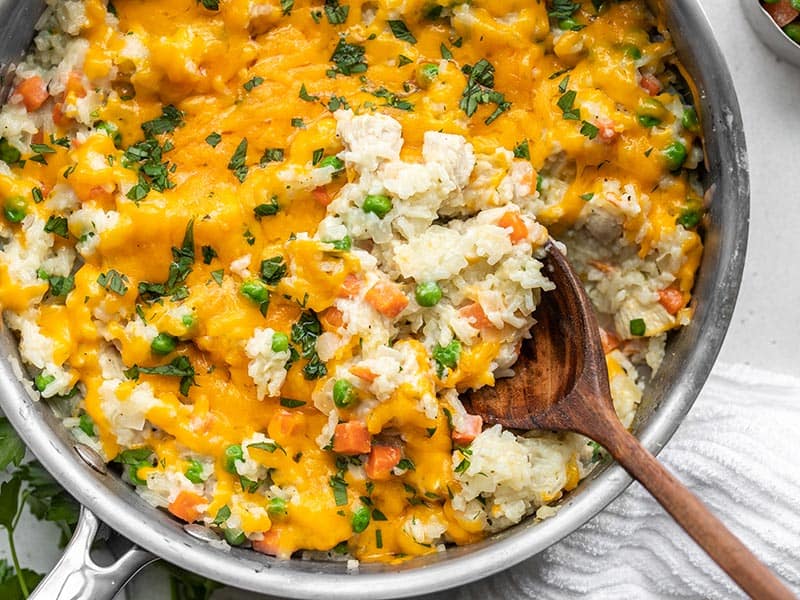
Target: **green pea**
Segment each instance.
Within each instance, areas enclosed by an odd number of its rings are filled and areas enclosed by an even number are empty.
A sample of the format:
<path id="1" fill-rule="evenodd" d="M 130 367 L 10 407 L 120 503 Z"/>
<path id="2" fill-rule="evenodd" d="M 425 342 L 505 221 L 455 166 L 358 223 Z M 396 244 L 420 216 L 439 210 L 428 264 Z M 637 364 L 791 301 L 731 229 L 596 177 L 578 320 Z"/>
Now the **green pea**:
<path id="1" fill-rule="evenodd" d="M 631 44 L 627 44 L 623 46 L 624 54 L 634 60 L 638 60 L 642 58 L 642 53 L 640 48 L 635 45 Z"/>
<path id="2" fill-rule="evenodd" d="M 646 324 L 643 318 L 638 318 L 630 321 L 629 324 L 629 328 L 631 335 L 639 337 L 644 336 L 646 332 Z"/>
<path id="3" fill-rule="evenodd" d="M 38 391 L 43 392 L 49 384 L 55 381 L 55 376 L 42 372 L 35 376 L 34 383 L 35 386 Z"/>
<path id="4" fill-rule="evenodd" d="M 227 472 L 234 474 L 238 474 L 236 467 L 236 461 L 244 461 L 243 452 L 241 445 L 236 444 L 226 447 L 224 454 L 224 467 Z"/>
<path id="5" fill-rule="evenodd" d="M 258 304 L 265 302 L 269 299 L 269 290 L 265 284 L 256 280 L 243 282 L 240 288 L 241 294 Z"/>
<path id="6" fill-rule="evenodd" d="M 584 27 L 574 19 L 570 17 L 570 18 L 561 19 L 558 24 L 559 28 L 565 31 L 578 31 Z"/>
<path id="7" fill-rule="evenodd" d="M 95 436 L 95 432 L 94 423 L 92 419 L 88 413 L 82 413 L 79 418 L 79 428 L 87 435 L 91 437 Z"/>
<path id="8" fill-rule="evenodd" d="M 791 39 L 796 43 L 800 44 L 800 24 L 796 23 L 791 24 L 787 25 L 783 28 L 784 33 Z M 796 10 L 800 10 L 800 8 L 796 8 Z M 800 2 L 797 3 L 800 4 Z"/>
<path id="9" fill-rule="evenodd" d="M 691 229 L 695 227 L 700 223 L 702 216 L 701 211 L 694 208 L 686 208 L 681 212 L 676 220 L 678 224 L 682 225 L 685 229 Z"/>
<path id="10" fill-rule="evenodd" d="M 442 291 L 439 285 L 435 282 L 422 282 L 417 285 L 415 291 L 415 297 L 418 304 L 423 307 L 431 307 L 436 305 L 442 298 Z"/>
<path id="11" fill-rule="evenodd" d="M 329 156 L 324 158 L 323 158 L 317 166 L 317 168 L 329 167 L 333 167 L 336 173 L 344 169 L 344 162 L 339 158 L 335 156 Z"/>
<path id="12" fill-rule="evenodd" d="M 247 540 L 246 536 L 242 530 L 233 528 L 225 528 L 224 531 L 224 536 L 227 543 L 233 546 L 238 546 L 243 544 Z"/>
<path id="13" fill-rule="evenodd" d="M 139 461 L 132 464 L 128 465 L 128 469 L 127 473 L 129 481 L 133 484 L 139 486 L 146 486 L 147 482 L 146 480 L 139 477 L 138 473 L 139 469 L 153 467 L 149 461 L 143 460 L 144 461 Z"/>
<path id="14" fill-rule="evenodd" d="M 189 466 L 184 473 L 185 477 L 191 482 L 197 484 L 205 482 L 202 476 L 203 472 L 203 465 L 198 461 L 192 460 Z"/>
<path id="15" fill-rule="evenodd" d="M 687 107 L 684 111 L 682 115 L 681 121 L 683 128 L 689 131 L 693 132 L 697 130 L 699 125 L 699 121 L 698 116 L 696 110 L 692 107 Z"/>
<path id="16" fill-rule="evenodd" d="M 350 406 L 355 403 L 357 399 L 357 395 L 356 391 L 350 382 L 343 379 L 339 379 L 334 383 L 333 390 L 333 400 L 335 405 L 340 408 L 345 408 Z"/>
<path id="17" fill-rule="evenodd" d="M 120 148 L 122 145 L 122 137 L 116 125 L 112 123 L 105 121 L 101 121 L 95 124 L 95 128 L 106 133 L 113 141 L 115 147 Z"/>
<path id="18" fill-rule="evenodd" d="M 643 127 L 647 128 L 651 128 L 660 124 L 661 123 L 661 119 L 652 116 L 644 115 L 638 115 L 637 120 Z"/>
<path id="19" fill-rule="evenodd" d="M 287 512 L 286 500 L 276 497 L 270 500 L 267 510 L 269 514 L 274 515 L 285 515 Z"/>
<path id="20" fill-rule="evenodd" d="M 353 513 L 351 520 L 352 531 L 355 533 L 361 533 L 367 528 L 370 522 L 370 510 L 366 507 L 362 507 Z"/>
<path id="21" fill-rule="evenodd" d="M 461 352 L 461 343 L 457 340 L 453 340 L 448 345 L 443 347 L 438 344 L 433 348 L 432 355 L 433 359 L 439 364 L 445 367 L 452 369 L 456 369 Z"/>
<path id="22" fill-rule="evenodd" d="M 289 344 L 289 340 L 288 336 L 284 333 L 280 332 L 275 332 L 272 339 L 271 348 L 273 352 L 282 352 L 288 350 Z"/>
<path id="23" fill-rule="evenodd" d="M 22 221 L 27 214 L 27 201 L 21 196 L 11 196 L 6 199 L 4 205 L 4 214 L 7 220 L 13 223 L 18 223 Z"/>
<path id="24" fill-rule="evenodd" d="M 417 74 L 417 83 L 421 88 L 426 89 L 436 80 L 439 74 L 439 69 L 437 65 L 432 63 L 425 63 L 419 67 Z"/>
<path id="25" fill-rule="evenodd" d="M 178 339 L 170 334 L 162 332 L 155 336 L 151 343 L 151 350 L 154 354 L 165 355 L 174 351 L 177 345 Z"/>
<path id="26" fill-rule="evenodd" d="M 664 149 L 662 153 L 666 160 L 666 164 L 670 171 L 677 171 L 682 167 L 687 157 L 687 150 L 685 146 L 682 142 L 675 140 Z"/>
<path id="27" fill-rule="evenodd" d="M 197 317 L 193 314 L 186 314 L 181 319 L 182 324 L 188 329 L 186 330 L 193 328 L 197 323 Z"/>
<path id="28" fill-rule="evenodd" d="M 373 213 L 381 219 L 392 210 L 393 206 L 391 199 L 387 196 L 383 195 L 368 195 L 365 199 L 362 206 L 362 210 L 367 213 Z"/>

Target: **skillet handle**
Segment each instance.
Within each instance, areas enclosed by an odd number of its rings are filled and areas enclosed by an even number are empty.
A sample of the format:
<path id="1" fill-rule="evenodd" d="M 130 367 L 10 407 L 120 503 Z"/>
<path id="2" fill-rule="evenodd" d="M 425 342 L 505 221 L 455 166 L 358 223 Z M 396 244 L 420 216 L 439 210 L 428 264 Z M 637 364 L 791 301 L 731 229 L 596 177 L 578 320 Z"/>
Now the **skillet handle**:
<path id="1" fill-rule="evenodd" d="M 29 600 L 111 600 L 140 569 L 158 558 L 134 545 L 114 563 L 106 567 L 99 566 L 91 558 L 90 551 L 100 524 L 96 516 L 87 509 L 82 506 L 77 527 L 61 558 L 52 570 L 40 583 L 29 597 Z"/>

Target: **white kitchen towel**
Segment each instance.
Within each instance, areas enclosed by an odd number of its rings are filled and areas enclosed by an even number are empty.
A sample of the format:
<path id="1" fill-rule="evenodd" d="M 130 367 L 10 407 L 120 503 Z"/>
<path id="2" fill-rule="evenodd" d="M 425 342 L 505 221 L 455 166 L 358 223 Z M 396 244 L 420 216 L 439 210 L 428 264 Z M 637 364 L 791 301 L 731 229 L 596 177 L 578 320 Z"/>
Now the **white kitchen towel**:
<path id="1" fill-rule="evenodd" d="M 718 365 L 688 416 L 659 457 L 678 478 L 690 487 L 733 532 L 800 595 L 800 394 L 800 379 L 737 365 Z M 429 600 L 535 599 L 539 600 L 600 599 L 724 599 L 745 597 L 734 585 L 681 530 L 639 484 L 635 484 L 586 525 L 541 554 L 495 576 L 458 589 L 427 596 Z"/>

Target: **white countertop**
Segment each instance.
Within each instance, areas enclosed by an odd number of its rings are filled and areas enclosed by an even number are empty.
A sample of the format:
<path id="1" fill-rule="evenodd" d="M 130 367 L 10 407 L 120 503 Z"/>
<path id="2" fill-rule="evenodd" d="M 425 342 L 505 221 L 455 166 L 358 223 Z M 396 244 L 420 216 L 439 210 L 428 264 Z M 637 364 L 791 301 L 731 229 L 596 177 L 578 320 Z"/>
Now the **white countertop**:
<path id="1" fill-rule="evenodd" d="M 745 20 L 738 2 L 731 0 L 702 0 L 733 75 L 742 110 L 749 155 L 752 191 L 750 237 L 743 285 L 730 329 L 719 360 L 731 363 L 744 363 L 787 374 L 800 375 L 800 358 L 795 341 L 800 322 L 800 70 L 778 60 L 756 37 Z M 47 571 L 58 558 L 53 529 L 26 517 L 18 532 L 21 564 L 41 571 Z M 168 600 L 170 596 L 162 568 L 152 565 L 136 578 L 128 588 L 128 600 Z M 214 600 L 228 599 L 253 600 L 264 597 L 233 590 L 214 594 Z M 3 540 L 0 544 L 0 556 L 8 554 Z"/>

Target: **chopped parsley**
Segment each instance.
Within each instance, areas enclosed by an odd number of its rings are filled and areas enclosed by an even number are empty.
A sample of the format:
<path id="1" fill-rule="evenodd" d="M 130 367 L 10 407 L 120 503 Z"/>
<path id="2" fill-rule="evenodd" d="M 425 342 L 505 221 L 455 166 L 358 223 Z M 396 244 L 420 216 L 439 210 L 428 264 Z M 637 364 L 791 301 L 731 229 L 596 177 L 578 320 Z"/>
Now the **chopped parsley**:
<path id="1" fill-rule="evenodd" d="M 309 310 L 302 313 L 298 322 L 292 325 L 291 332 L 291 339 L 293 343 L 300 346 L 300 355 L 304 358 L 308 359 L 308 363 L 303 369 L 304 376 L 308 380 L 313 380 L 327 375 L 327 368 L 320 360 L 316 350 L 316 342 L 318 338 L 322 333 L 322 327 L 315 313 Z"/>
<path id="2" fill-rule="evenodd" d="M 284 148 L 267 148 L 264 151 L 259 163 L 261 167 L 271 162 L 282 162 L 284 159 Z"/>
<path id="3" fill-rule="evenodd" d="M 345 98 L 341 96 L 331 96 L 328 102 L 328 109 L 330 112 L 334 112 L 340 108 L 344 108 L 345 109 L 349 108 L 349 104 Z"/>
<path id="4" fill-rule="evenodd" d="M 405 41 L 411 44 L 416 44 L 417 40 L 408 28 L 404 21 L 400 20 L 389 20 L 388 23 L 394 37 L 402 41 Z"/>
<path id="5" fill-rule="evenodd" d="M 344 480 L 342 471 L 338 474 L 330 477 L 329 484 L 332 488 L 336 506 L 343 506 L 347 504 L 347 489 L 348 485 L 346 481 Z"/>
<path id="6" fill-rule="evenodd" d="M 48 233 L 53 233 L 64 238 L 69 238 L 68 221 L 65 217 L 50 215 L 44 227 L 44 231 Z"/>
<path id="7" fill-rule="evenodd" d="M 284 407 L 291 408 L 297 408 L 305 405 L 307 402 L 289 398 L 281 397 L 280 400 L 280 405 Z"/>
<path id="8" fill-rule="evenodd" d="M 137 203 L 145 198 L 151 189 L 161 192 L 174 188 L 175 184 L 169 178 L 170 173 L 174 173 L 175 165 L 163 160 L 163 155 L 173 149 L 172 143 L 168 141 L 161 145 L 157 139 L 151 137 L 131 145 L 122 156 L 122 165 L 126 168 L 138 171 L 138 181 L 128 192 L 125 196 Z"/>
<path id="9" fill-rule="evenodd" d="M 210 274 L 212 278 L 220 287 L 222 285 L 222 281 L 224 276 L 224 269 L 220 269 L 212 271 L 211 272 Z"/>
<path id="10" fill-rule="evenodd" d="M 339 74 L 347 76 L 355 74 L 364 73 L 367 69 L 367 65 L 364 59 L 365 51 L 365 47 L 355 44 L 351 44 L 346 41 L 345 37 L 341 37 L 329 60 L 334 63 L 335 68 L 327 70 L 327 75 L 332 78 Z"/>
<path id="11" fill-rule="evenodd" d="M 557 106 L 561 109 L 565 120 L 580 120 L 580 109 L 574 106 L 574 104 L 577 94 L 576 90 L 569 90 L 562 95 L 557 102 Z"/>
<path id="12" fill-rule="evenodd" d="M 315 102 L 319 100 L 319 96 L 310 95 L 307 90 L 305 84 L 302 84 L 299 94 L 299 98 L 305 101 L 310 102 Z"/>
<path id="13" fill-rule="evenodd" d="M 594 140 L 597 136 L 599 132 L 599 128 L 590 122 L 583 120 L 580 131 L 581 134 L 587 137 L 591 140 Z"/>
<path id="14" fill-rule="evenodd" d="M 100 274 L 97 279 L 97 283 L 107 290 L 122 296 L 127 292 L 128 288 L 125 284 L 128 282 L 127 276 L 111 268 L 108 272 Z"/>
<path id="15" fill-rule="evenodd" d="M 170 363 L 153 367 L 144 367 L 135 365 L 124 372 L 126 377 L 133 380 L 138 380 L 140 373 L 154 375 L 180 377 L 180 393 L 184 396 L 188 396 L 189 388 L 197 385 L 195 378 L 195 370 L 190 361 L 187 357 L 181 355 L 173 359 Z"/>
<path id="16" fill-rule="evenodd" d="M 305 126 L 304 120 L 302 118 L 296 117 L 298 118 L 292 118 L 291 121 L 291 126 L 297 128 L 304 128 Z"/>
<path id="17" fill-rule="evenodd" d="M 147 137 L 153 137 L 160 134 L 173 132 L 178 127 L 184 125 L 183 117 L 184 113 L 171 104 L 163 107 L 161 116 L 149 121 L 142 123 L 141 127 Z"/>
<path id="18" fill-rule="evenodd" d="M 398 54 L 398 66 L 401 67 L 413 63 L 412 59 L 411 59 L 404 55 L 400 54 L 399 56 Z"/>
<path id="19" fill-rule="evenodd" d="M 269 203 L 262 203 L 253 208 L 255 218 L 258 220 L 265 216 L 272 216 L 278 213 L 280 208 L 277 196 L 272 196 Z"/>
<path id="20" fill-rule="evenodd" d="M 181 247 L 172 247 L 173 260 L 170 265 L 167 279 L 164 283 L 140 282 L 138 286 L 138 293 L 144 302 L 151 303 L 166 295 L 177 301 L 186 298 L 189 294 L 185 281 L 191 272 L 195 257 L 194 246 L 193 225 L 194 221 L 190 220 L 187 225 Z"/>
<path id="21" fill-rule="evenodd" d="M 252 91 L 256 87 L 260 86 L 265 80 L 259 76 L 255 76 L 243 84 L 243 88 L 248 92 Z"/>
<path id="22" fill-rule="evenodd" d="M 511 103 L 505 100 L 504 95 L 494 89 L 494 66 L 485 59 L 481 59 L 474 66 L 466 65 L 461 70 L 468 75 L 468 80 L 460 101 L 459 107 L 470 117 L 474 114 L 480 104 L 495 104 L 496 109 L 484 122 L 489 125 L 511 107 Z"/>
<path id="23" fill-rule="evenodd" d="M 328 21 L 332 25 L 339 25 L 345 23 L 349 14 L 349 5 L 340 5 L 338 0 L 325 0 L 324 11 Z"/>
<path id="24" fill-rule="evenodd" d="M 285 455 L 286 453 L 285 449 L 281 445 L 276 442 L 272 441 L 268 442 L 263 442 L 254 443 L 246 445 L 249 448 L 255 448 L 263 450 L 273 454 L 276 450 L 281 450 Z"/>
<path id="25" fill-rule="evenodd" d="M 228 169 L 231 170 L 238 180 L 243 183 L 247 176 L 249 170 L 246 163 L 248 143 L 246 138 L 243 138 L 238 145 L 227 166 Z"/>
<path id="26" fill-rule="evenodd" d="M 589 192 L 587 193 L 581 194 L 580 197 L 582 200 L 587 201 L 587 202 L 592 200 L 594 196 L 594 192 Z"/>
<path id="27" fill-rule="evenodd" d="M 49 291 L 52 296 L 57 297 L 65 297 L 74 287 L 74 278 L 71 276 L 65 276 L 50 275 L 47 279 L 49 286 Z"/>
<path id="28" fill-rule="evenodd" d="M 275 256 L 261 261 L 260 270 L 260 274 L 263 281 L 269 285 L 277 285 L 280 280 L 287 274 L 287 267 L 282 256 Z"/>
<path id="29" fill-rule="evenodd" d="M 451 60 L 453 59 L 453 55 L 452 53 L 447 47 L 444 43 L 441 43 L 440 48 L 440 52 L 443 59 L 447 60 Z"/>
<path id="30" fill-rule="evenodd" d="M 31 189 L 31 194 L 34 201 L 34 203 L 38 204 L 42 202 L 44 198 L 43 197 L 43 193 L 40 187 L 35 187 Z"/>
<path id="31" fill-rule="evenodd" d="M 414 111 L 414 105 L 409 101 L 400 99 L 397 95 L 391 92 L 384 87 L 380 87 L 377 91 L 371 92 L 372 95 L 386 100 L 385 106 L 387 106 L 401 110 L 408 111 Z"/>
<path id="32" fill-rule="evenodd" d="M 209 265 L 211 264 L 212 260 L 218 256 L 217 252 L 212 246 L 208 245 L 202 245 L 201 250 L 204 264 Z"/>
<path id="33" fill-rule="evenodd" d="M 291 11 L 294 6 L 294 0 L 281 0 L 280 5 L 281 5 L 282 13 L 283 15 L 287 16 L 291 14 Z"/>
<path id="34" fill-rule="evenodd" d="M 324 155 L 324 148 L 318 148 L 313 151 L 312 156 L 312 165 L 315 166 L 321 161 Z"/>
<path id="35" fill-rule="evenodd" d="M 530 156 L 529 143 L 527 139 L 515 146 L 514 151 L 514 157 L 523 159 L 530 160 Z"/>
<path id="36" fill-rule="evenodd" d="M 571 18 L 575 12 L 577 12 L 580 8 L 580 4 L 569 0 L 551 0 L 551 10 L 547 12 L 549 16 L 555 19 L 562 20 Z"/>
<path id="37" fill-rule="evenodd" d="M 201 5 L 208 10 L 217 11 L 219 10 L 219 0 L 197 0 L 197 3 L 203 4 Z"/>

